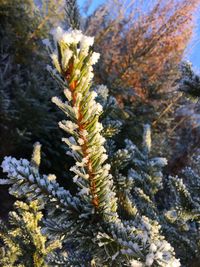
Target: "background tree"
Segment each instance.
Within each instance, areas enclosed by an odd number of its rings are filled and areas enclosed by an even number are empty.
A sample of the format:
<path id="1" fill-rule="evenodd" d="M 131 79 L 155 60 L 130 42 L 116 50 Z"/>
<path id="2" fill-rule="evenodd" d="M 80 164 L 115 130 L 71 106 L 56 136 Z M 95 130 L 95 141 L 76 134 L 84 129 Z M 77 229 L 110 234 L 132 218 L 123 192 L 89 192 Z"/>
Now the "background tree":
<path id="1" fill-rule="evenodd" d="M 35 141 L 40 139 L 42 144 L 46 144 L 43 153 L 44 160 L 43 164 L 44 168 L 48 168 L 50 172 L 52 171 L 51 157 L 54 158 L 54 168 L 61 171 L 65 175 L 64 169 L 60 165 L 60 160 L 56 162 L 56 157 L 61 154 L 65 155 L 65 151 L 62 147 L 61 142 L 57 142 L 54 138 L 60 135 L 56 124 L 51 123 L 54 119 L 59 117 L 59 113 L 54 109 L 50 102 L 50 99 L 57 89 L 54 82 L 50 79 L 45 69 L 49 59 L 42 43 L 42 39 L 46 37 L 52 27 L 63 21 L 65 16 L 65 12 L 63 6 L 63 1 L 42 1 L 42 4 L 38 7 L 33 0 L 28 0 L 24 1 L 20 0 L 4 0 L 0 2 L 0 20 L 1 24 L 0 33 L 0 148 L 0 158 L 2 158 L 10 153 L 17 156 L 21 154 L 25 156 L 31 153 L 32 145 Z M 7 214 L 8 208 L 10 201 L 3 201 L 1 208 L 2 215 Z M 9 199 L 4 189 L 0 197 Z"/>
<path id="2" fill-rule="evenodd" d="M 103 52 L 99 66 L 97 80 L 109 86 L 115 94 L 114 89 L 118 88 L 125 89 L 132 88 L 135 93 L 146 100 L 156 93 L 162 91 L 169 91 L 178 73 L 178 65 L 182 59 L 186 48 L 191 38 L 194 25 L 194 12 L 199 4 L 199 0 L 182 0 L 176 1 L 172 0 L 164 1 L 154 1 L 150 3 L 146 1 L 121 1 L 115 0 L 100 6 L 89 18 L 86 24 L 86 33 L 96 35 L 96 50 Z"/>
<path id="3" fill-rule="evenodd" d="M 1 49 L 0 67 L 1 77 L 1 99 L 2 103 L 0 112 L 1 120 L 0 124 L 1 132 L 0 144 L 1 148 L 0 155 L 1 159 L 6 154 L 11 152 L 17 155 L 19 153 L 30 153 L 32 144 L 40 136 L 42 140 L 42 135 L 51 136 L 58 135 L 55 129 L 55 125 L 51 127 L 49 123 L 57 114 L 49 104 L 49 100 L 55 91 L 55 83 L 49 80 L 47 73 L 44 69 L 49 60 L 46 53 L 43 48 L 44 46 L 41 41 L 47 34 L 52 26 L 61 22 L 66 12 L 61 12 L 62 7 L 61 2 L 55 1 L 43 1 L 43 5 L 39 8 L 32 0 L 23 1 L 19 0 L 15 1 L 7 1 L 5 0 L 0 2 L 0 18 L 2 26 L 0 32 L 1 39 L 0 43 Z M 53 152 L 54 139 L 48 140 L 48 137 L 45 142 L 49 142 L 48 148 Z M 49 164 L 47 159 L 46 164 Z"/>

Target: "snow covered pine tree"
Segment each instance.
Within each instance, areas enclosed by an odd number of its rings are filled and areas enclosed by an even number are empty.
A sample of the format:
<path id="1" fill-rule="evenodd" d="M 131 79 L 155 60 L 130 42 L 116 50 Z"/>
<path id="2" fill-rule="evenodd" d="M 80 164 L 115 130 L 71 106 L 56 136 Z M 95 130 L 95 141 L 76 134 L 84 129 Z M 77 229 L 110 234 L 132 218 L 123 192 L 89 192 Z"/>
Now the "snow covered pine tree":
<path id="1" fill-rule="evenodd" d="M 2 179 L 1 184 L 10 184 L 10 194 L 22 199 L 31 206 L 33 202 L 37 199 L 39 206 L 38 210 L 45 210 L 45 218 L 41 222 L 42 234 L 48 238 L 48 242 L 59 240 L 63 247 L 48 254 L 39 266 L 130 266 L 134 267 L 151 266 L 160 266 L 175 267 L 180 266 L 179 260 L 174 257 L 174 250 L 161 234 L 159 224 L 145 216 L 140 216 L 137 212 L 129 219 L 123 219 L 119 211 L 118 188 L 114 186 L 113 177 L 110 170 L 113 167 L 106 163 L 107 157 L 106 150 L 104 146 L 105 140 L 101 133 L 103 127 L 99 120 L 103 107 L 95 101 L 97 94 L 91 89 L 93 74 L 93 66 L 99 58 L 99 54 L 92 51 L 93 37 L 85 36 L 80 30 L 70 30 L 66 32 L 59 27 L 52 32 L 53 41 L 45 40 L 46 45 L 50 53 L 55 69 L 48 65 L 48 69 L 64 90 L 65 102 L 55 96 L 52 100 L 65 114 L 69 120 L 60 121 L 59 126 L 68 134 L 63 140 L 69 148 L 69 154 L 74 158 L 75 164 L 70 170 L 75 174 L 73 180 L 76 185 L 77 191 L 74 195 L 57 184 L 55 175 L 46 176 L 39 173 L 40 153 L 40 145 L 36 144 L 31 162 L 24 159 L 17 160 L 11 157 L 6 157 L 2 164 L 3 171 L 8 173 L 8 179 Z M 27 265 L 26 258 L 16 255 L 15 264 Z M 3 243 L 12 255 L 14 250 L 9 250 L 11 241 Z M 31 239 L 32 235 L 27 234 L 24 238 Z M 18 205 L 18 209 L 22 209 L 24 205 Z M 19 228 L 26 226 L 19 223 Z"/>

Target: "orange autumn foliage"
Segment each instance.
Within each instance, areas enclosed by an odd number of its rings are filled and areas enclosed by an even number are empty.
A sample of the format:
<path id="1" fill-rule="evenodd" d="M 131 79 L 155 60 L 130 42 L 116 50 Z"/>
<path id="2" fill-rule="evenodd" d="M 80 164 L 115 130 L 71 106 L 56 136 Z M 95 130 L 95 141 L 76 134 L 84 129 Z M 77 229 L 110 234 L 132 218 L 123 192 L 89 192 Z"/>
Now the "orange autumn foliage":
<path id="1" fill-rule="evenodd" d="M 194 25 L 194 12 L 197 8 L 200 0 L 158 0 L 150 1 L 144 0 L 138 1 L 132 1 L 112 0 L 108 3 L 99 7 L 89 19 L 86 30 L 87 34 L 96 36 L 96 49 L 102 54 L 97 73 L 97 82 L 107 84 L 111 89 L 122 88 L 122 89 L 133 88 L 137 95 L 146 100 L 152 94 L 151 90 L 155 90 L 158 92 L 165 91 L 171 87 L 178 74 L 178 65 L 182 59 L 186 48 L 191 38 Z"/>

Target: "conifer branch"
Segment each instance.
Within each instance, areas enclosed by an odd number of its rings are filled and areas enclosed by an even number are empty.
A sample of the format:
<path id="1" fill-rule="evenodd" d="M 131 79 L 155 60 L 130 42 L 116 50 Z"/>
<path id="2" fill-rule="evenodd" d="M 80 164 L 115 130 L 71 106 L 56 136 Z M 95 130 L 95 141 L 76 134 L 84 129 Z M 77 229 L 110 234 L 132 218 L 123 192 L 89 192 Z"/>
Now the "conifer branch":
<path id="1" fill-rule="evenodd" d="M 17 160 L 11 157 L 5 157 L 5 158 L 2 164 L 3 171 L 8 173 L 8 179 L 2 179 L 0 182 L 2 184 L 10 184 L 9 193 L 17 198 L 21 198 L 26 197 L 30 201 L 40 198 L 39 204 L 44 207 L 48 200 L 49 201 L 54 204 L 61 209 L 65 207 L 66 211 L 69 207 L 69 213 L 73 213 L 73 217 L 78 211 L 77 217 L 78 216 L 80 207 L 80 202 L 77 197 L 72 197 L 71 193 L 58 185 L 55 179 L 55 176 L 51 175 L 48 176 L 44 175 L 43 176 L 38 173 L 38 169 L 34 167 L 30 164 L 28 160 L 24 159 Z"/>
<path id="2" fill-rule="evenodd" d="M 5 247 L 1 246 L 0 249 L 1 256 L 0 261 L 1 266 L 20 266 L 27 266 L 44 267 L 48 266 L 47 263 L 47 256 L 62 245 L 59 241 L 48 242 L 47 237 L 43 236 L 41 232 L 41 227 L 39 224 L 42 218 L 42 214 L 39 208 L 38 202 L 35 200 L 28 205 L 24 202 L 16 201 L 15 204 L 16 212 L 9 212 L 10 229 L 7 228 L 1 220 L 0 227 L 0 239 L 3 240 Z M 25 265 L 18 265 L 19 262 L 23 262 Z"/>
<path id="3" fill-rule="evenodd" d="M 73 29 L 80 29 L 80 14 L 77 2 L 76 0 L 66 0 L 66 5 L 65 9 L 66 15 L 66 20 L 69 28 L 70 26 Z"/>
<path id="4" fill-rule="evenodd" d="M 104 163 L 107 158 L 106 152 L 103 146 L 105 139 L 101 136 L 102 126 L 99 122 L 99 117 L 102 111 L 102 106 L 95 102 L 96 92 L 90 92 L 91 82 L 93 75 L 93 70 L 92 65 L 96 63 L 100 55 L 89 50 L 95 40 L 91 37 L 84 36 L 80 31 L 76 30 L 64 33 L 59 27 L 54 34 L 55 44 L 57 48 L 57 52 L 51 55 L 53 62 L 65 81 L 67 86 L 64 90 L 65 95 L 68 99 L 68 103 L 62 103 L 58 98 L 53 98 L 53 102 L 57 104 L 72 120 L 72 122 L 66 121 L 59 123 L 60 127 L 73 136 L 62 140 L 69 145 L 75 158 L 78 162 L 71 169 L 76 175 L 74 179 L 77 183 L 82 188 L 79 194 L 90 194 L 91 202 L 94 208 L 95 212 L 104 215 L 116 212 L 116 201 L 112 189 L 112 178 L 109 174 L 109 165 Z"/>

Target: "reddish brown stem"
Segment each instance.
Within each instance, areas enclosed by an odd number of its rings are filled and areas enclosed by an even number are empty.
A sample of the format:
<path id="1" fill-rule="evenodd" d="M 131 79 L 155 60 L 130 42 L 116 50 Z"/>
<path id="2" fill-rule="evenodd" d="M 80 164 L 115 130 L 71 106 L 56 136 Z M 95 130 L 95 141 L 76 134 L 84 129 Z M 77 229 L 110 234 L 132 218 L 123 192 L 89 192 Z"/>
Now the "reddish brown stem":
<path id="1" fill-rule="evenodd" d="M 79 104 L 78 110 L 79 114 L 77 122 L 79 133 L 80 131 L 80 138 L 83 140 L 83 144 L 81 146 L 82 151 L 83 155 L 84 158 L 88 158 L 88 160 L 86 164 L 86 168 L 88 172 L 89 178 L 90 189 L 92 197 L 92 203 L 95 208 L 96 212 L 97 211 L 99 204 L 99 202 L 96 191 L 96 184 L 94 180 L 95 176 L 94 173 L 91 159 L 89 158 L 88 149 L 88 141 L 86 137 L 82 134 L 81 134 L 86 128 L 86 124 L 84 123 L 85 124 L 82 123 L 83 115 L 81 111 L 80 105 Z M 76 98 L 77 98 L 75 90 L 77 85 L 77 81 L 74 81 L 70 83 L 69 88 L 72 94 L 72 98 L 73 106 L 75 106 L 76 102 Z M 72 67 L 71 65 L 66 74 L 66 80 L 68 80 L 73 69 L 73 65 Z"/>

